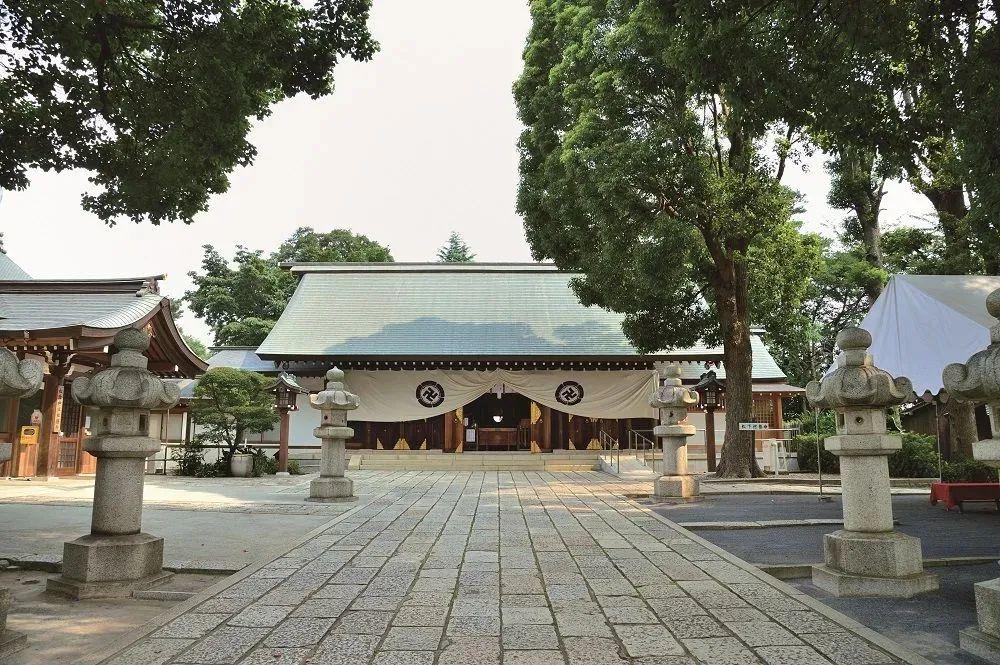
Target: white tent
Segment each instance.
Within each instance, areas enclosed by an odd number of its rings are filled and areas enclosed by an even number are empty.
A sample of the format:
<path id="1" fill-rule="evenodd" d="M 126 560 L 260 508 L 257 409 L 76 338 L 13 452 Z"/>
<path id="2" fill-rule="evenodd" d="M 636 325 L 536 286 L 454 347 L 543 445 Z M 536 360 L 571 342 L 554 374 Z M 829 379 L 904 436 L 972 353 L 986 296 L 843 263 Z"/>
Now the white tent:
<path id="1" fill-rule="evenodd" d="M 860 325 L 872 334 L 873 342 L 871 352 L 877 365 L 895 376 L 904 376 L 910 378 L 917 396 L 929 392 L 935 396 L 942 388 L 942 370 L 947 364 L 966 361 L 972 354 L 985 348 L 990 342 L 990 327 L 998 323 L 986 310 L 985 303 L 987 295 L 1000 287 L 1000 276 L 934 275 L 894 275 Z"/>

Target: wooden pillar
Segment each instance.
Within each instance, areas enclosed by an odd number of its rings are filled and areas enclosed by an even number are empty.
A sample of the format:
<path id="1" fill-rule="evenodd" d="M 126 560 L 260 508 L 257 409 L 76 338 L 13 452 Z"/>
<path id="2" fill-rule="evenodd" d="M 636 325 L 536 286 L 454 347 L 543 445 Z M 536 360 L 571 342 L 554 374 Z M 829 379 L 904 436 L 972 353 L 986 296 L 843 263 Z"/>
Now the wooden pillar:
<path id="1" fill-rule="evenodd" d="M 715 427 L 715 407 L 706 407 L 705 416 L 705 444 L 707 467 L 708 472 L 716 472 L 716 450 Z"/>
<path id="2" fill-rule="evenodd" d="M 772 396 L 773 402 L 773 407 L 772 416 L 774 428 L 780 430 L 783 426 L 783 407 L 781 394 L 776 394 Z"/>
<path id="3" fill-rule="evenodd" d="M 550 407 L 542 406 L 542 437 L 539 443 L 541 449 L 546 452 L 551 452 L 552 448 L 552 441 L 553 411 Z"/>
<path id="4" fill-rule="evenodd" d="M 50 365 L 50 373 L 45 375 L 43 382 L 43 391 L 41 407 L 42 415 L 42 421 L 36 463 L 35 476 L 42 477 L 48 477 L 57 475 L 59 452 L 59 437 L 61 402 L 60 398 L 67 368 L 55 365 Z"/>
<path id="5" fill-rule="evenodd" d="M 286 407 L 279 408 L 280 416 L 279 439 L 278 462 L 278 473 L 287 473 L 288 469 L 288 450 L 289 438 L 290 410 Z"/>

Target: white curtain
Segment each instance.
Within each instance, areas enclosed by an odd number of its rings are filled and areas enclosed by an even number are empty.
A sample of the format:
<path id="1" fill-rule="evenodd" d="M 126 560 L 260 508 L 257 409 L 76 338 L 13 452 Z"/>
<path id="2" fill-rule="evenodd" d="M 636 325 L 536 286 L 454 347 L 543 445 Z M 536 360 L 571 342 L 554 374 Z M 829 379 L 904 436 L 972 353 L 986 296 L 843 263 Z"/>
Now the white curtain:
<path id="1" fill-rule="evenodd" d="M 345 378 L 347 389 L 360 396 L 360 407 L 349 416 L 351 420 L 392 422 L 422 419 L 437 416 L 466 405 L 489 391 L 497 384 L 504 384 L 504 391 L 518 393 L 542 405 L 579 416 L 602 418 L 654 418 L 656 411 L 647 403 L 656 386 L 656 373 L 651 370 L 605 371 L 497 370 L 486 371 L 453 370 L 399 371 L 347 370 Z"/>

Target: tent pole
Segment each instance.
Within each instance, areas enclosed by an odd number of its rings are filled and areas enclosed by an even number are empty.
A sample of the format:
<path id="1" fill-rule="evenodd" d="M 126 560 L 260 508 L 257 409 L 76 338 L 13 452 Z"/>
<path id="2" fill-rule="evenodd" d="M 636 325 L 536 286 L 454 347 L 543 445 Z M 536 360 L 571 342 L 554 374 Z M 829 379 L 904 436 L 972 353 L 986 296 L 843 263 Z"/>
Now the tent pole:
<path id="1" fill-rule="evenodd" d="M 938 482 L 943 482 L 943 471 L 942 473 L 943 464 L 941 452 L 941 436 L 939 418 L 939 401 L 938 396 L 935 396 L 933 400 L 935 412 L 935 433 L 938 473 Z"/>

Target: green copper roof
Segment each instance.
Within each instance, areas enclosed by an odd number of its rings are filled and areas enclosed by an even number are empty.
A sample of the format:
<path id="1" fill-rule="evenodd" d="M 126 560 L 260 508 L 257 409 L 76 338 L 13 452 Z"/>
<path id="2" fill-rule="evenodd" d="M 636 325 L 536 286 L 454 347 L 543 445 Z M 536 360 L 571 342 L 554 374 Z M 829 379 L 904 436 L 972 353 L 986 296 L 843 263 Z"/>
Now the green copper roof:
<path id="1" fill-rule="evenodd" d="M 0 250 L 0 281 L 9 280 L 30 280 L 31 276 L 17 264 L 5 253 Z"/>
<path id="2" fill-rule="evenodd" d="M 263 358 L 366 357 L 487 359 L 492 358 L 598 358 L 626 360 L 640 355 L 621 332 L 622 315 L 599 308 L 582 306 L 568 283 L 575 274 L 563 272 L 548 264 L 395 264 L 288 264 L 293 273 L 300 274 L 299 286 L 274 328 L 256 352 Z M 755 348 L 755 362 L 765 372 L 754 372 L 754 378 L 780 378 L 784 376 L 765 349 Z M 720 349 L 700 349 L 654 355 L 720 359 Z"/>

